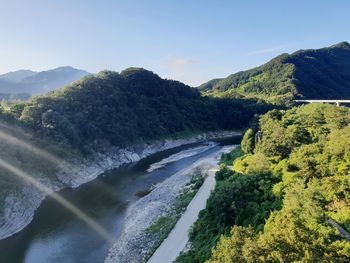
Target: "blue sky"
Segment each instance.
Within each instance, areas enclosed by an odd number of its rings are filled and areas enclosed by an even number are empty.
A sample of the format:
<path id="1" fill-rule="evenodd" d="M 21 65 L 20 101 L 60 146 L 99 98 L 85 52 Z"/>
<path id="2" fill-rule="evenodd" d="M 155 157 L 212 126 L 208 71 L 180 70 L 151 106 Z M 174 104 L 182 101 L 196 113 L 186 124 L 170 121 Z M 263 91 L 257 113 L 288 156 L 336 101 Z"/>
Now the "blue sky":
<path id="1" fill-rule="evenodd" d="M 60 66 L 68 65 L 94 72 L 106 69 L 119 71 L 127 67 L 136 66 L 147 68 L 164 77 L 179 80 L 191 85 L 197 85 L 213 78 L 223 77 L 235 72 L 257 66 L 284 52 L 292 52 L 299 49 L 324 47 L 342 41 L 350 41 L 350 0 L 284 0 L 242 0 L 238 1 L 210 0 L 168 0 L 55 0 L 0 0 L 0 73 L 20 69 L 44 70 Z"/>

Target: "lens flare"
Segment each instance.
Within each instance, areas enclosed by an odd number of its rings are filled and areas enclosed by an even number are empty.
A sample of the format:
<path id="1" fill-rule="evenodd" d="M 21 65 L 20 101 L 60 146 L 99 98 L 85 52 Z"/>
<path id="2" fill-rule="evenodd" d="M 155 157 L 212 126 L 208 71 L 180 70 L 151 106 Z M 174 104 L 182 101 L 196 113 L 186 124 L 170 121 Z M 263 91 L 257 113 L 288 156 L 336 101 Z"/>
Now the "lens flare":
<path id="1" fill-rule="evenodd" d="M 31 152 L 37 156 L 54 164 L 62 168 L 65 168 L 65 170 L 69 170 L 72 175 L 77 174 L 79 174 L 79 170 L 71 164 L 68 162 L 52 154 L 47 151 L 40 149 L 39 148 L 16 137 L 11 135 L 4 131 L 0 130 L 0 139 L 6 141 L 6 143 L 8 143 L 26 150 Z M 0 127 L 4 127 L 7 129 L 15 129 L 13 128 L 8 126 L 1 123 L 0 122 Z"/>
<path id="2" fill-rule="evenodd" d="M 86 223 L 89 227 L 108 242 L 112 244 L 115 242 L 114 238 L 99 224 L 94 220 L 73 204 L 58 194 L 56 193 L 29 174 L 0 158 L 0 166 L 7 170 L 18 177 L 23 181 L 33 186 L 40 191 L 47 195 L 50 195 L 51 198 L 78 217 L 80 219 Z M 4 131 L 0 131 L 0 139 L 5 141 L 8 143 L 26 150 L 31 152 L 39 157 L 43 159 L 51 162 L 62 167 L 62 166 L 69 167 L 73 174 L 75 169 L 67 162 L 44 150 L 38 148 L 33 145 L 15 137 L 11 135 Z M 25 133 L 20 130 L 15 129 L 7 125 L 0 123 L 0 127 L 7 129 L 14 130 L 17 132 L 21 131 L 23 135 Z"/>
<path id="3" fill-rule="evenodd" d="M 95 221 L 73 204 L 58 194 L 54 192 L 42 183 L 18 168 L 5 161 L 0 158 L 0 166 L 7 170 L 18 177 L 23 181 L 32 185 L 37 189 L 47 195 L 49 195 L 57 202 L 87 224 L 88 226 L 104 239 L 111 244 L 115 242 L 114 238 L 99 224 Z"/>
<path id="4" fill-rule="evenodd" d="M 17 138 L 3 131 L 0 131 L 0 139 L 2 139 L 11 144 L 22 148 L 32 152 L 42 158 L 56 164 L 62 164 L 65 162 L 64 161 L 44 150 L 42 150 L 36 147 Z"/>

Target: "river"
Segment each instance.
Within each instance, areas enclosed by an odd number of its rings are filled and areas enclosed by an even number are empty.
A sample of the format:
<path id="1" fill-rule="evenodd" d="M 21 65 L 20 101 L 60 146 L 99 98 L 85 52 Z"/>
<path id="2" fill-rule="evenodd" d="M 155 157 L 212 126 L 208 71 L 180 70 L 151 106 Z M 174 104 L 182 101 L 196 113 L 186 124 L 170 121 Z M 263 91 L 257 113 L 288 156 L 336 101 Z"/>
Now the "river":
<path id="1" fill-rule="evenodd" d="M 78 207 L 102 226 L 112 235 L 117 238 L 122 231 L 126 208 L 140 198 L 140 193 L 150 188 L 155 184 L 162 181 L 201 158 L 218 150 L 223 145 L 239 143 L 240 138 L 236 137 L 225 141 L 221 141 L 219 145 L 209 147 L 203 151 L 194 151 L 194 155 L 189 154 L 191 148 L 197 148 L 208 143 L 194 144 L 180 147 L 155 154 L 135 164 L 108 172 L 94 180 L 75 189 L 65 189 L 58 193 Z M 48 197 L 44 201 L 35 214 L 33 220 L 25 229 L 11 237 L 0 241 L 0 262 L 13 263 L 21 262 L 30 263 L 71 263 L 79 262 L 94 263 L 103 262 L 110 246 L 109 244 L 74 215 L 55 202 L 52 198 Z M 166 158 L 173 161 L 155 169 L 150 169 L 151 165 L 159 162 Z M 184 158 L 172 158 L 182 152 Z"/>

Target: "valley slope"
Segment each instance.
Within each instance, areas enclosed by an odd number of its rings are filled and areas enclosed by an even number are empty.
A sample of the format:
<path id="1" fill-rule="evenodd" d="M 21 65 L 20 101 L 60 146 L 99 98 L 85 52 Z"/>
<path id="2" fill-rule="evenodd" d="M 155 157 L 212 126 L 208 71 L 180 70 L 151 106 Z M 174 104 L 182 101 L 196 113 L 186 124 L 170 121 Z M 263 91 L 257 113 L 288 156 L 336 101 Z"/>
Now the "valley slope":
<path id="1" fill-rule="evenodd" d="M 293 99 L 301 98 L 316 99 L 350 99 L 350 43 L 343 42 L 329 47 L 319 49 L 301 50 L 291 54 L 283 54 L 275 58 L 263 65 L 249 70 L 236 73 L 222 79 L 215 79 L 201 85 L 197 88 L 207 95 L 212 95 L 217 97 L 240 98 L 255 98 L 275 104 L 282 104 L 293 105 Z"/>
<path id="2" fill-rule="evenodd" d="M 217 185 L 208 200 L 206 209 L 202 211 L 190 234 L 191 248 L 180 256 L 176 262 L 184 263 L 281 262 L 349 262 L 350 254 L 350 244 L 342 234 L 329 222 L 333 220 L 350 232 L 350 182 L 349 178 L 350 130 L 350 112 L 348 108 L 314 103 L 286 110 L 273 110 L 260 117 L 258 124 L 249 129 L 243 138 L 241 145 L 243 151 L 236 151 L 224 156 L 223 161 L 230 166 L 223 165 L 216 175 Z"/>

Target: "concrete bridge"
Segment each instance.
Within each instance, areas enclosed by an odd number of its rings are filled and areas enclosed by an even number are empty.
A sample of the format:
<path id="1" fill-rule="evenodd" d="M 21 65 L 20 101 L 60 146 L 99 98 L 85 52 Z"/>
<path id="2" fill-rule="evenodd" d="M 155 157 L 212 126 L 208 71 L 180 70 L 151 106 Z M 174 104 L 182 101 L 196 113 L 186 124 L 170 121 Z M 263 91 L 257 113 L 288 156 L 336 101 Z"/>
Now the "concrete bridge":
<path id="1" fill-rule="evenodd" d="M 340 106 L 342 104 L 350 104 L 350 100 L 339 100 L 335 99 L 329 100 L 314 100 L 306 99 L 304 100 L 295 100 L 295 102 L 300 103 L 326 103 L 337 104 L 335 105 Z"/>

